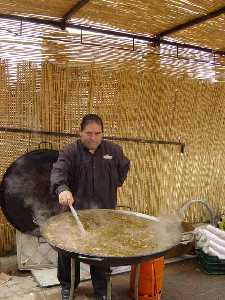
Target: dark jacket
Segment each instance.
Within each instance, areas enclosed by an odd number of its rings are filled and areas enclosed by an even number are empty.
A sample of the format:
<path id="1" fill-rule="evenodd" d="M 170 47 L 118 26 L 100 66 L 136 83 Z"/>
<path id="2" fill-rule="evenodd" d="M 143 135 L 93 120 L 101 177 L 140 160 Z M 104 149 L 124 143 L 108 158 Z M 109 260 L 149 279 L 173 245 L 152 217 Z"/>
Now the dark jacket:
<path id="1" fill-rule="evenodd" d="M 65 190 L 70 190 L 76 199 L 75 208 L 79 209 L 94 208 L 115 208 L 117 201 L 117 188 L 122 185 L 127 176 L 130 164 L 130 162 L 124 155 L 122 149 L 119 145 L 113 143 L 106 140 L 103 140 L 93 155 L 78 139 L 78 141 L 67 146 L 64 150 L 59 152 L 59 156 L 57 161 L 53 166 L 51 177 L 51 187 L 53 192 L 57 194 Z"/>

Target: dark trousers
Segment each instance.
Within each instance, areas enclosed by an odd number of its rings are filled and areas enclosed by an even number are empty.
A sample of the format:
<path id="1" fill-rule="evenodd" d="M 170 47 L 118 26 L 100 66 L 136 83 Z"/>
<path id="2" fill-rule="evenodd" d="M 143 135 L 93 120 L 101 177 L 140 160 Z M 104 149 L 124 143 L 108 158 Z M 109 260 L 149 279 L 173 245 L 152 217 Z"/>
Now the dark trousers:
<path id="1" fill-rule="evenodd" d="M 71 282 L 71 257 L 70 253 L 63 251 L 59 251 L 58 254 L 58 271 L 57 275 L 61 286 L 66 288 L 70 288 Z M 90 271 L 94 293 L 97 295 L 101 296 L 106 295 L 107 286 L 107 282 L 106 273 L 110 271 L 108 267 L 102 267 L 91 265 L 90 267 Z M 75 261 L 75 288 L 77 287 L 80 281 L 80 263 L 79 261 Z"/>

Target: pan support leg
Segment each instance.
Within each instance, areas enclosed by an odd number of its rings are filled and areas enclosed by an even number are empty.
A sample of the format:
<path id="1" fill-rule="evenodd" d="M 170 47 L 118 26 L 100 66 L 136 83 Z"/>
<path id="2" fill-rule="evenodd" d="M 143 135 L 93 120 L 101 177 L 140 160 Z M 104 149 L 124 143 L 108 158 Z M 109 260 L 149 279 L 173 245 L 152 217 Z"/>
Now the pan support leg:
<path id="1" fill-rule="evenodd" d="M 71 284 L 70 293 L 69 300 L 73 300 L 74 298 L 74 294 L 75 288 L 74 290 L 75 284 L 75 258 L 71 257 Z"/>
<path id="2" fill-rule="evenodd" d="M 110 268 L 108 272 L 106 272 L 107 286 L 107 291 L 106 300 L 111 300 L 112 298 L 112 286 L 111 277 L 111 273 Z"/>
<path id="3" fill-rule="evenodd" d="M 141 265 L 139 264 L 137 264 L 136 267 L 135 277 L 134 288 L 134 299 L 137 300 L 138 300 L 139 296 L 138 293 L 139 285 L 140 269 Z"/>

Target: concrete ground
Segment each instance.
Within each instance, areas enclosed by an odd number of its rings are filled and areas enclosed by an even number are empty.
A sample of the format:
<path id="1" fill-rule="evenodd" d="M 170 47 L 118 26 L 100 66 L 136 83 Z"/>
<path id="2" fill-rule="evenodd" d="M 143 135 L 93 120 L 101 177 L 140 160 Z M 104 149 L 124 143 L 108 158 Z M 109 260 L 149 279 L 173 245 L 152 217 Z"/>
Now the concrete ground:
<path id="1" fill-rule="evenodd" d="M 190 259 L 184 261 L 166 264 L 164 276 L 164 283 L 161 300 L 225 300 L 225 275 L 208 275 L 202 272 L 200 269 L 196 259 Z M 0 300 L 56 300 L 60 299 L 60 292 L 59 287 L 47 288 L 39 288 L 29 272 L 17 272 L 7 281 L 0 283 Z M 113 276 L 112 281 L 112 300 L 126 300 L 130 299 L 128 295 L 129 281 L 129 274 L 127 274 Z M 81 283 L 76 293 L 75 298 L 77 300 L 89 300 L 93 299 L 93 293 L 90 281 L 86 281 Z"/>

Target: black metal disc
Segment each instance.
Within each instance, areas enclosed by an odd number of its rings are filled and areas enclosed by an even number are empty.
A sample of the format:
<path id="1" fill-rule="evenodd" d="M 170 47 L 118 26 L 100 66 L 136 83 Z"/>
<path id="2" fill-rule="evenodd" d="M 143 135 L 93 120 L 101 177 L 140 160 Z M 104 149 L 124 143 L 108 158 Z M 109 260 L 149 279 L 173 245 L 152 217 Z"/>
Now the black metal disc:
<path id="1" fill-rule="evenodd" d="M 46 149 L 38 149 L 27 153 L 16 159 L 5 172 L 0 188 L 1 207 L 3 212 L 7 219 L 14 227 L 23 232 L 35 235 L 40 235 L 39 229 L 43 222 L 50 216 L 54 214 L 59 208 L 57 198 L 50 193 L 50 175 L 53 163 L 58 159 L 58 151 Z"/>

